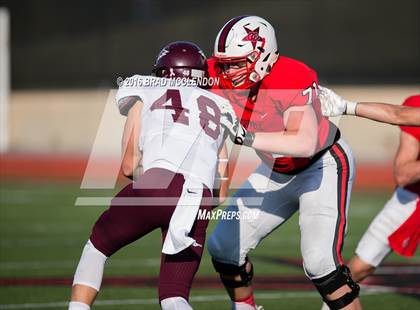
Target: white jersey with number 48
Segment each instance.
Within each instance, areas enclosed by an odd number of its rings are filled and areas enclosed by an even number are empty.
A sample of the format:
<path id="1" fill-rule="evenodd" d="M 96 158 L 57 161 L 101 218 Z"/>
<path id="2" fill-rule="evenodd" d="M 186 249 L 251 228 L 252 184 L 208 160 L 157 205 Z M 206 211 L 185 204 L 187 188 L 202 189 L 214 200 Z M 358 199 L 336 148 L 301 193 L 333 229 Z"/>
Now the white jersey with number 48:
<path id="1" fill-rule="evenodd" d="M 220 105 L 228 100 L 195 86 L 178 86 L 173 80 L 148 76 L 140 76 L 136 75 L 125 80 L 118 90 L 116 97 L 117 104 L 122 99 L 129 96 L 139 96 L 143 104 L 141 120 L 140 150 L 143 154 L 142 163 L 144 170 L 156 167 L 164 168 L 179 173 L 186 174 L 199 180 L 208 187 L 212 189 L 216 172 L 218 151 L 223 141 L 223 129 L 220 124 Z"/>

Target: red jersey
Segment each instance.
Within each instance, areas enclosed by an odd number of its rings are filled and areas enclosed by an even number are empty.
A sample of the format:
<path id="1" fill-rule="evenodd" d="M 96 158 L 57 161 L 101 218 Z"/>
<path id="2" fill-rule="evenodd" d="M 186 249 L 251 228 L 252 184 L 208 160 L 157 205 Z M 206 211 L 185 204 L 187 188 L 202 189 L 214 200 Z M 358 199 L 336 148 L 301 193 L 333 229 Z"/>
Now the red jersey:
<path id="1" fill-rule="evenodd" d="M 330 146 L 333 142 L 338 129 L 331 123 L 326 118 L 322 117 L 319 100 L 317 100 L 317 90 L 318 80 L 316 72 L 303 63 L 293 59 L 285 57 L 279 57 L 271 71 L 261 82 L 254 94 L 250 94 L 250 90 L 222 91 L 221 95 L 227 97 L 230 101 L 237 115 L 241 120 L 242 125 L 250 132 L 276 132 L 283 131 L 287 128 L 283 118 L 284 111 L 293 106 L 302 106 L 308 104 L 312 104 L 318 119 L 318 150 L 324 150 Z M 298 172 L 307 167 L 312 163 L 312 159 L 317 156 L 306 158 L 288 157 L 256 150 L 260 158 L 277 172 L 293 174 Z M 210 59 L 208 61 L 210 77 L 215 77 L 214 60 Z"/>
<path id="2" fill-rule="evenodd" d="M 420 142 L 420 127 L 408 126 L 400 126 L 401 130 L 406 133 L 409 134 L 415 138 Z M 404 101 L 403 106 L 415 107 L 420 108 L 420 95 L 416 95 L 408 98 Z M 406 186 L 406 190 L 407 189 L 420 195 L 420 181 L 417 182 Z M 420 160 L 420 153 L 419 151 L 418 160 Z"/>

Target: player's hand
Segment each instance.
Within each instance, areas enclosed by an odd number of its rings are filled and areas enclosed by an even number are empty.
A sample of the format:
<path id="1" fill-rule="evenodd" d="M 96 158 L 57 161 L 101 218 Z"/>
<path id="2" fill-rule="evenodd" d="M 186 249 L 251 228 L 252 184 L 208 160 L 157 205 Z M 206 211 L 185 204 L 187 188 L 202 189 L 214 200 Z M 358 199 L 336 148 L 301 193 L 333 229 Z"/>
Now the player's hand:
<path id="1" fill-rule="evenodd" d="M 319 92 L 318 97 L 321 103 L 321 110 L 323 115 L 327 117 L 340 116 L 344 114 L 355 115 L 355 112 L 357 103 L 345 100 L 330 89 L 319 85 Z"/>
<path id="2" fill-rule="evenodd" d="M 227 115 L 231 117 L 232 119 L 232 120 L 236 118 L 236 115 L 234 110 L 231 104 L 227 101 L 221 101 L 223 102 L 219 102 L 218 105 L 220 109 L 221 114 L 223 115 Z"/>
<path id="3" fill-rule="evenodd" d="M 235 113 L 233 108 L 229 102 L 225 101 L 221 103 L 220 102 L 219 106 L 221 113 L 221 124 L 225 129 L 234 143 L 239 144 L 241 143 L 237 143 L 238 142 L 240 142 L 240 137 L 236 143 L 236 136 L 236 135 L 239 130 L 239 128 L 241 125 Z"/>
<path id="4" fill-rule="evenodd" d="M 219 105 L 221 112 L 221 124 L 225 129 L 234 143 L 240 145 L 252 146 L 254 138 L 254 133 L 248 133 L 246 129 L 241 125 L 240 121 L 237 117 L 233 108 L 229 102 L 225 102 Z"/>
<path id="5" fill-rule="evenodd" d="M 224 127 L 232 141 L 236 144 L 242 145 L 244 142 L 245 137 L 247 132 L 247 130 L 242 126 L 237 118 L 232 119 L 231 115 L 227 114 L 222 114 L 221 119 L 221 125 Z"/>
<path id="6" fill-rule="evenodd" d="M 229 135 L 229 136 L 234 143 L 240 145 L 252 146 L 255 136 L 253 133 L 249 133 L 240 123 L 236 116 L 232 117 L 232 115 L 228 114 L 222 114 L 221 119 L 221 124 L 225 129 Z"/>

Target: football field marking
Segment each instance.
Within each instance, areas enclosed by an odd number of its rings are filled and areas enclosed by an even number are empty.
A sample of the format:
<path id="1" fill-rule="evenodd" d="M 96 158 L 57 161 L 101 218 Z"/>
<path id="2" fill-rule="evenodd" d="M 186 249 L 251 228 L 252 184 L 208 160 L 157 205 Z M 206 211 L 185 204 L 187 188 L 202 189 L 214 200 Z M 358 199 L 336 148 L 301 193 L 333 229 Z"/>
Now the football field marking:
<path id="1" fill-rule="evenodd" d="M 72 269 L 76 268 L 78 262 L 74 260 L 58 260 L 56 261 L 10 261 L 0 262 L 0 270 L 38 270 L 55 268 Z M 117 259 L 111 260 L 108 264 L 109 268 L 121 269 L 125 269 L 135 267 L 155 267 L 160 265 L 160 258 L 146 258 L 144 259 Z"/>
<path id="2" fill-rule="evenodd" d="M 282 299 L 287 298 L 319 298 L 319 294 L 316 292 L 275 292 L 271 293 L 259 293 L 255 294 L 255 297 L 260 300 Z M 131 305 L 141 305 L 158 304 L 158 300 L 153 298 L 148 298 L 144 299 L 125 299 L 97 300 L 95 303 L 95 307 Z M 64 308 L 68 306 L 68 302 L 50 302 L 46 303 L 34 303 L 12 304 L 0 304 L 0 310 L 19 309 L 44 309 L 62 307 Z M 230 301 L 227 295 L 201 295 L 190 297 L 190 302 L 195 303 L 217 301 Z M 365 295 L 383 294 L 385 291 L 378 290 L 376 291 L 364 292 Z"/>
<path id="3" fill-rule="evenodd" d="M 62 268 L 74 268 L 78 263 L 74 260 L 53 260 L 49 261 L 43 260 L 28 260 L 26 261 L 0 261 L 0 269 L 5 270 L 24 270 L 39 269 Z M 129 259 L 122 259 L 116 258 L 109 261 L 108 266 L 112 266 L 109 268 L 128 268 L 140 266 L 160 266 L 160 258 Z M 420 274 L 420 266 L 386 266 L 381 266 L 375 271 L 375 275 Z M 293 237 L 291 241 L 296 241 Z"/>
<path id="4" fill-rule="evenodd" d="M 97 300 L 95 303 L 95 307 L 105 306 L 128 305 L 139 305 L 158 304 L 158 300 L 154 298 L 149 298 L 145 299 L 127 299 L 105 300 Z M 14 304 L 4 304 L 0 305 L 0 310 L 13 309 L 42 309 L 60 307 L 67 307 L 69 302 L 51 302 L 49 303 L 36 303 Z M 301 292 L 303 293 L 295 292 L 289 292 L 284 293 L 266 293 L 256 294 L 256 298 L 263 299 L 292 298 L 313 298 L 319 295 L 315 292 Z M 221 301 L 228 301 L 229 299 L 227 295 L 204 295 L 200 296 L 194 296 L 190 298 L 191 303 L 198 302 Z"/>

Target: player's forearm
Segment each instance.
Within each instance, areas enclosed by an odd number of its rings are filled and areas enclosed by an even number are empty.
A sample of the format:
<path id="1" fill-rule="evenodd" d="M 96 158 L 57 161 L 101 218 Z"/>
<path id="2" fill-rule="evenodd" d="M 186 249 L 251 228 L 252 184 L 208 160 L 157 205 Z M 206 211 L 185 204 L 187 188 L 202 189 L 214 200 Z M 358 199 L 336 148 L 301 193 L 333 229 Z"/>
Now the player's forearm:
<path id="1" fill-rule="evenodd" d="M 122 170 L 123 175 L 131 179 L 135 179 L 135 178 L 140 172 L 140 164 L 141 158 L 138 154 L 134 156 L 126 157 L 123 158 L 122 166 L 121 170 Z"/>
<path id="2" fill-rule="evenodd" d="M 284 132 L 259 132 L 255 133 L 255 137 L 252 146 L 255 149 L 262 151 L 279 154 L 287 156 L 296 157 L 310 157 L 314 155 L 316 151 L 317 140 L 316 136 L 311 135 L 302 133 L 298 134 L 292 134 L 282 131 Z"/>
<path id="3" fill-rule="evenodd" d="M 356 116 L 362 117 L 381 122 L 397 125 L 416 126 L 420 126 L 420 109 L 416 108 L 406 107 L 382 103 L 370 102 L 359 102 L 356 107 Z"/>
<path id="4" fill-rule="evenodd" d="M 219 204 L 223 203 L 227 196 L 229 183 L 228 172 L 228 166 L 226 166 L 226 167 L 221 175 L 220 180 L 220 184 L 218 196 L 219 200 Z"/>
<path id="5" fill-rule="evenodd" d="M 134 140 L 132 135 L 131 135 L 127 142 L 123 151 L 125 151 L 123 154 L 121 168 L 123 175 L 131 179 L 133 179 L 136 175 L 136 171 L 139 167 L 140 163 L 142 157 L 137 145 Z"/>
<path id="6" fill-rule="evenodd" d="M 418 159 L 417 161 L 411 162 L 396 166 L 395 169 L 395 180 L 398 186 L 403 187 L 420 181 L 420 162 Z"/>
<path id="7" fill-rule="evenodd" d="M 229 183 L 228 180 L 221 180 L 220 182 L 220 186 L 218 190 L 218 200 L 217 204 L 222 204 L 226 199 L 228 191 L 228 187 Z"/>
<path id="8" fill-rule="evenodd" d="M 141 170 L 139 166 L 138 168 L 133 171 L 133 173 L 124 174 L 123 172 L 124 176 L 125 176 L 131 180 L 136 181 L 139 175 L 141 174 L 140 171 Z"/>
<path id="9" fill-rule="evenodd" d="M 218 199 L 217 204 L 221 204 L 226 198 L 227 193 L 229 184 L 228 173 L 229 175 L 228 155 L 227 148 L 224 142 L 219 151 L 218 157 L 218 161 L 217 172 L 213 192 L 213 197 Z"/>
<path id="10" fill-rule="evenodd" d="M 128 178 L 132 179 L 137 176 L 136 171 L 139 166 L 141 159 L 142 155 L 139 149 L 140 122 L 142 103 L 141 101 L 137 101 L 130 109 L 128 113 L 125 125 L 122 140 L 122 173 Z"/>

